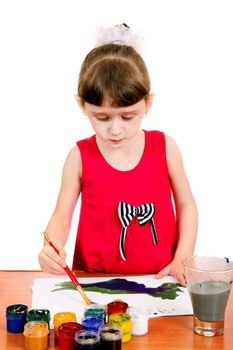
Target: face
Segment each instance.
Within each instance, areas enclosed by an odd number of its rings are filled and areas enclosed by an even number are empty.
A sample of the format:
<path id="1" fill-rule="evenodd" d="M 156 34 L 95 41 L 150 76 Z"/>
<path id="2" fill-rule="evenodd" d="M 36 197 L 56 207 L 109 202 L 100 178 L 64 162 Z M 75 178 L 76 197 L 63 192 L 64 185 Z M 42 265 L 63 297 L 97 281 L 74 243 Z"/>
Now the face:
<path id="1" fill-rule="evenodd" d="M 103 144 L 108 145 L 112 147 L 117 148 L 124 146 L 132 141 L 137 138 L 140 132 L 140 129 L 143 117 L 148 112 L 151 105 L 151 100 L 145 101 L 144 99 L 133 105 L 125 107 L 112 107 L 111 100 L 106 100 L 102 106 L 98 106 L 86 103 L 81 107 L 84 113 L 89 119 L 93 129 L 95 131 L 98 141 Z"/>

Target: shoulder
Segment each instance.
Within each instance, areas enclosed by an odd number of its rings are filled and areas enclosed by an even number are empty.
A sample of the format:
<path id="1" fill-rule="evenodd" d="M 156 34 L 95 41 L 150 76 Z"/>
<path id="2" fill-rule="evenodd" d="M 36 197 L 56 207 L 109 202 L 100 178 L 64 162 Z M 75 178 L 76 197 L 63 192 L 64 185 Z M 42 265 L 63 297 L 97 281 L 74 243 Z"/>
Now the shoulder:
<path id="1" fill-rule="evenodd" d="M 79 149 L 76 144 L 75 146 L 72 147 L 68 153 L 64 164 L 64 168 L 63 169 L 64 173 L 73 174 L 73 175 L 76 174 L 81 175 L 81 157 Z"/>
<path id="2" fill-rule="evenodd" d="M 173 137 L 169 136 L 171 135 L 164 134 L 165 136 L 166 148 L 171 151 L 175 151 L 179 149 L 179 148 L 176 142 Z"/>
<path id="3" fill-rule="evenodd" d="M 168 170 L 170 170 L 177 166 L 182 165 L 182 156 L 179 148 L 175 140 L 170 136 L 166 134 L 162 131 L 156 130 L 153 130 L 149 131 L 145 131 L 146 135 L 146 137 L 152 140 L 153 145 L 160 147 L 161 151 L 162 149 L 165 155 L 168 168 Z"/>
<path id="4" fill-rule="evenodd" d="M 69 151 L 66 159 L 68 162 L 73 161 L 79 161 L 80 159 L 80 152 L 78 147 L 76 146 L 78 145 L 76 145 L 72 147 Z"/>
<path id="5" fill-rule="evenodd" d="M 90 146 L 90 145 L 94 143 L 95 139 L 95 135 L 93 135 L 91 136 L 77 141 L 75 146 L 72 147 L 68 153 L 66 160 L 66 163 L 72 163 L 81 165 L 81 156 L 82 150 L 86 148 L 88 149 Z"/>
<path id="6" fill-rule="evenodd" d="M 181 152 L 178 145 L 174 139 L 170 136 L 165 134 L 165 135 L 166 155 L 168 167 L 170 170 L 174 168 L 175 167 L 183 166 L 183 160 Z"/>

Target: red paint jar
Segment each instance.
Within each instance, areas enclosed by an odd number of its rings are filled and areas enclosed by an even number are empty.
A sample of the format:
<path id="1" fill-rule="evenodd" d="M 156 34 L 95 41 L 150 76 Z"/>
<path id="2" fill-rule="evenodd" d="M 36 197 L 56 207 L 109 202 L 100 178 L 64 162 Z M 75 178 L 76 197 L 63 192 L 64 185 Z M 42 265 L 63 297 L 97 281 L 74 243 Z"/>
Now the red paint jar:
<path id="1" fill-rule="evenodd" d="M 118 300 L 111 301 L 113 302 L 107 304 L 107 312 L 108 316 L 115 313 L 126 313 L 128 306 L 128 304 L 122 301 L 123 300 Z"/>
<path id="2" fill-rule="evenodd" d="M 82 330 L 82 325 L 78 323 L 74 322 L 68 322 L 61 324 L 58 328 L 58 334 L 59 350 L 73 350 L 74 348 L 75 333 L 81 330 Z"/>

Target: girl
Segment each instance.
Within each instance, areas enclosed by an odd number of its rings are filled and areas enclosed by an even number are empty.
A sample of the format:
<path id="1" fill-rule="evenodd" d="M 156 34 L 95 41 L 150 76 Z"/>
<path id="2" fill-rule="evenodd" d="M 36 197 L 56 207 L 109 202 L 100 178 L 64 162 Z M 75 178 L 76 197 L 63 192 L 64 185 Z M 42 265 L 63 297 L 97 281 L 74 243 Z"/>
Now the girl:
<path id="1" fill-rule="evenodd" d="M 182 261 L 186 256 L 193 254 L 197 231 L 197 211 L 194 199 L 185 173 L 181 154 L 174 140 L 160 131 L 147 131 L 141 129 L 142 120 L 149 111 L 153 101 L 148 71 L 141 56 L 132 45 L 131 29 L 123 24 L 105 32 L 109 41 L 102 43 L 89 52 L 81 67 L 79 78 L 77 100 L 82 111 L 88 118 L 95 133 L 93 136 L 79 141 L 70 151 L 64 165 L 61 186 L 55 209 L 49 222 L 46 231 L 59 251 L 59 255 L 46 243 L 39 256 L 40 265 L 43 270 L 56 274 L 64 274 L 64 270 L 66 253 L 64 247 L 69 234 L 74 209 L 81 192 L 81 208 L 72 269 L 79 270 L 124 273 L 156 273 L 157 278 L 168 275 L 174 275 L 183 285 L 185 282 L 183 274 Z M 112 38 L 111 30 L 114 34 Z"/>

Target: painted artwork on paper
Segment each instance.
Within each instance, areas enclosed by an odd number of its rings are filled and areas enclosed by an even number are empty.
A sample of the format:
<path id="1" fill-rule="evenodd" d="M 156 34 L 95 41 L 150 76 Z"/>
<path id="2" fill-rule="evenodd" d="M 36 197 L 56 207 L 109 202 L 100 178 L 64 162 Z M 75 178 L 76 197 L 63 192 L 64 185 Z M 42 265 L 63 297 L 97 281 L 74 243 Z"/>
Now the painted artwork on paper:
<path id="1" fill-rule="evenodd" d="M 154 317 L 180 315 L 189 315 L 193 313 L 189 292 L 187 287 L 180 285 L 176 279 L 170 276 L 159 279 L 155 279 L 154 275 L 147 275 L 143 276 L 128 276 L 120 277 L 118 276 L 113 278 L 107 277 L 106 278 L 100 277 L 79 278 L 79 282 L 90 300 L 98 304 L 104 305 L 116 299 L 121 299 L 131 307 L 141 308 L 150 317 Z M 63 277 L 51 278 L 43 278 L 34 280 L 31 287 L 32 293 L 32 308 L 46 308 L 50 310 L 51 315 L 51 319 L 56 312 L 67 311 L 75 312 L 79 323 L 84 315 L 84 310 L 86 305 L 78 291 L 76 290 L 67 276 Z"/>
<path id="2" fill-rule="evenodd" d="M 179 296 L 179 292 L 183 292 L 183 290 L 187 287 L 180 284 L 181 283 L 171 282 L 164 283 L 156 287 L 146 287 L 145 284 L 134 281 L 130 281 L 124 278 L 116 278 L 105 281 L 98 282 L 81 284 L 84 291 L 95 292 L 106 294 L 147 294 L 153 297 L 164 299 L 168 299 L 172 300 L 177 298 Z M 51 291 L 70 290 L 75 290 L 75 287 L 71 281 L 66 281 L 57 284 L 55 289 Z"/>

